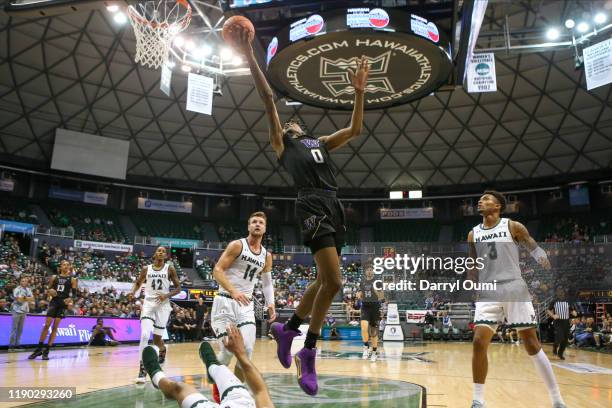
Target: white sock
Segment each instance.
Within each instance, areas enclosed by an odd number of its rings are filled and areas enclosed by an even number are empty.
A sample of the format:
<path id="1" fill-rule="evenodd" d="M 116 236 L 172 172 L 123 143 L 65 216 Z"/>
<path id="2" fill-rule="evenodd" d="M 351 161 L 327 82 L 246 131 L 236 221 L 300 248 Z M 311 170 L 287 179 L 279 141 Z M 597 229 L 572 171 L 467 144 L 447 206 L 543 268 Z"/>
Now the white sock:
<path id="1" fill-rule="evenodd" d="M 152 378 L 152 383 L 157 387 L 159 387 L 159 381 L 162 379 L 166 377 L 163 371 L 158 371 Z"/>
<path id="2" fill-rule="evenodd" d="M 142 360 L 142 353 L 144 349 L 148 344 L 149 338 L 153 330 L 153 321 L 149 319 L 142 319 L 141 322 L 141 333 L 139 347 L 139 356 Z"/>
<path id="3" fill-rule="evenodd" d="M 221 340 L 220 345 L 220 352 L 217 353 L 217 358 L 219 362 L 223 365 L 229 365 L 232 360 L 233 356 L 233 353 L 232 353 L 226 349 L 222 341 Z"/>
<path id="4" fill-rule="evenodd" d="M 549 395 L 553 403 L 564 403 L 563 399 L 562 399 L 558 385 L 549 360 L 541 348 L 537 354 L 530 356 L 535 366 L 536 370 L 542 379 L 543 379 L 549 393 Z"/>
<path id="5" fill-rule="evenodd" d="M 473 384 L 473 400 L 482 403 L 484 403 L 484 384 L 474 383 Z"/>
<path id="6" fill-rule="evenodd" d="M 225 390 L 232 386 L 243 385 L 241 381 L 231 372 L 227 366 L 223 365 L 211 365 L 208 369 L 208 373 L 215 382 L 219 391 L 220 396 L 224 395 Z"/>

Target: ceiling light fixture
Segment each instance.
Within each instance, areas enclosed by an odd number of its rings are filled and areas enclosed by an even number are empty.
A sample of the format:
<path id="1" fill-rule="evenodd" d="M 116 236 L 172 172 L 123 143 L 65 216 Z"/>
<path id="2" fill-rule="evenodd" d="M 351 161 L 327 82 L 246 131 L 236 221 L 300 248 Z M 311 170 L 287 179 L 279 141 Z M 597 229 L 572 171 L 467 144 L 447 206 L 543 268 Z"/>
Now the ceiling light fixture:
<path id="1" fill-rule="evenodd" d="M 577 25 L 577 29 L 580 33 L 584 33 L 588 31 L 589 29 L 589 25 L 585 22 L 581 22 Z"/>
<path id="2" fill-rule="evenodd" d="M 607 18 L 607 17 L 604 13 L 600 12 L 596 14 L 594 18 L 594 22 L 599 25 L 600 25 L 606 22 Z"/>
<path id="3" fill-rule="evenodd" d="M 119 13 L 114 14 L 113 20 L 118 24 L 125 24 L 127 21 L 127 16 L 123 13 L 117 12 Z"/>
<path id="4" fill-rule="evenodd" d="M 548 39 L 553 41 L 558 39 L 560 35 L 560 33 L 558 29 L 554 28 L 550 28 L 547 32 L 546 35 Z"/>

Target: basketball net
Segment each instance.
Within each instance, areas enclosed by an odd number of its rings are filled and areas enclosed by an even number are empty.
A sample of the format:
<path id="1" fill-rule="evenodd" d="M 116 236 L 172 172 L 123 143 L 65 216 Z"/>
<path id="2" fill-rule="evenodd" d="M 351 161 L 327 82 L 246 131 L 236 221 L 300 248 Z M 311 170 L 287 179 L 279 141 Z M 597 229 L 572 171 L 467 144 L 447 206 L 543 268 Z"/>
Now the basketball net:
<path id="1" fill-rule="evenodd" d="M 189 26 L 192 15 L 191 5 L 185 0 L 158 0 L 154 1 L 145 1 L 128 7 L 128 17 L 134 29 L 137 44 L 136 49 L 135 62 L 157 69 L 167 61 L 172 42 L 176 36 Z"/>

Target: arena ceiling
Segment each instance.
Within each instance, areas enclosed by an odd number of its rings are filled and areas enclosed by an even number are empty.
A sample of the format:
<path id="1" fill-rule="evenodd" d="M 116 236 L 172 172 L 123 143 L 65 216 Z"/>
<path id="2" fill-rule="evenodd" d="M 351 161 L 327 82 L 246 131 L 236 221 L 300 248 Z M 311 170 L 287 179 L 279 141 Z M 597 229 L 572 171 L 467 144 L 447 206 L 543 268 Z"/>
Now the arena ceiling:
<path id="1" fill-rule="evenodd" d="M 249 76 L 227 78 L 222 85 L 223 96 L 215 96 L 212 117 L 185 111 L 186 76 L 175 69 L 170 99 L 159 90 L 160 73 L 133 64 L 135 42 L 130 25 L 118 26 L 104 9 L 47 18 L 29 19 L 10 17 L 0 10 L 0 154 L 50 164 L 55 129 L 59 127 L 131 141 L 127 176 L 145 176 L 194 182 L 275 187 L 292 186 L 290 176 L 280 168 L 269 145 L 265 113 Z M 609 170 L 612 164 L 612 87 L 608 85 L 587 93 L 583 69 L 576 70 L 571 49 L 514 54 L 497 53 L 498 93 L 469 94 L 460 88 L 452 92 L 438 92 L 414 103 L 381 111 L 367 111 L 362 137 L 333 154 L 340 186 L 354 188 L 441 186 L 561 176 L 595 170 Z M 482 33 L 502 33 L 506 14 L 515 40 L 542 34 L 550 24 L 559 25 L 571 14 L 592 13 L 592 2 L 541 0 L 536 1 L 490 2 Z M 298 115 L 316 135 L 324 135 L 348 124 L 350 113 L 327 111 L 307 106 L 288 106 L 278 101 L 281 120 Z M 212 22 L 220 21 L 220 12 L 210 7 L 204 7 Z M 489 47 L 494 36 L 481 36 L 478 47 Z"/>

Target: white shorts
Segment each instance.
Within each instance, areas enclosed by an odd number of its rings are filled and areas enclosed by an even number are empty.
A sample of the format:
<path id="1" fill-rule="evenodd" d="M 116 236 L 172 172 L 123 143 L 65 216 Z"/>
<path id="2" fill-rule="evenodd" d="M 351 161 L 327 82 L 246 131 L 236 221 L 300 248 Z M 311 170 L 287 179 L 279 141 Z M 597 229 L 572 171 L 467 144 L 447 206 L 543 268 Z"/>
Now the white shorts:
<path id="1" fill-rule="evenodd" d="M 140 320 L 149 319 L 153 321 L 154 329 L 152 334 L 163 336 L 172 310 L 169 300 L 161 304 L 154 301 L 144 300 L 142 310 L 140 316 Z"/>
<path id="2" fill-rule="evenodd" d="M 186 397 L 182 402 L 181 407 L 184 408 L 255 408 L 256 406 L 255 401 L 245 387 L 239 386 L 240 387 L 231 388 L 219 404 L 209 400 L 203 394 L 192 394 Z"/>
<path id="3" fill-rule="evenodd" d="M 253 302 L 246 306 L 241 305 L 236 301 L 230 297 L 228 297 L 224 294 L 219 294 L 214 298 L 211 315 L 211 325 L 218 339 L 227 335 L 227 326 L 230 324 L 234 324 L 239 328 L 242 326 L 249 324 L 256 325 Z"/>
<path id="4" fill-rule="evenodd" d="M 503 323 L 505 318 L 509 327 L 519 330 L 537 326 L 537 319 L 532 302 L 476 302 L 476 308 L 474 320 L 475 326 L 488 326 L 495 332 L 498 324 Z"/>

